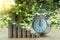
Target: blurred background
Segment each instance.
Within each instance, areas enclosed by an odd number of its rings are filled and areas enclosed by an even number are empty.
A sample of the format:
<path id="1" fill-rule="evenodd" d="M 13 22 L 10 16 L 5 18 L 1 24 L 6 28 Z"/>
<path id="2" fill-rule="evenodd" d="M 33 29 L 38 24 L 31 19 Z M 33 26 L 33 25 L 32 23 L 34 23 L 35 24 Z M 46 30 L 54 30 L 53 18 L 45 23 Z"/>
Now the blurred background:
<path id="1" fill-rule="evenodd" d="M 31 28 L 32 20 L 35 13 L 37 12 L 41 14 L 46 13 L 46 12 L 50 14 L 51 27 L 56 27 L 54 28 L 60 29 L 60 0 L 0 0 L 0 28 L 7 28 L 8 26 L 8 22 L 13 22 L 11 23 L 16 24 L 22 27 L 29 28 Z"/>

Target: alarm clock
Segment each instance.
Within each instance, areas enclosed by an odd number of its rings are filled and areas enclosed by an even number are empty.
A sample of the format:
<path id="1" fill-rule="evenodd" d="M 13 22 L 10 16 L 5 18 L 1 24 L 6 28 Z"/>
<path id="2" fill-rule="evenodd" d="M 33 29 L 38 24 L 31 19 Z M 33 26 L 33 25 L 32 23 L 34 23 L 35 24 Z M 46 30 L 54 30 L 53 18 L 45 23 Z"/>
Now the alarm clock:
<path id="1" fill-rule="evenodd" d="M 32 27 L 36 33 L 45 34 L 49 32 L 50 31 L 50 27 L 49 24 L 46 19 L 46 13 L 45 15 L 41 15 L 38 13 L 37 12 L 34 16 L 32 24 Z"/>

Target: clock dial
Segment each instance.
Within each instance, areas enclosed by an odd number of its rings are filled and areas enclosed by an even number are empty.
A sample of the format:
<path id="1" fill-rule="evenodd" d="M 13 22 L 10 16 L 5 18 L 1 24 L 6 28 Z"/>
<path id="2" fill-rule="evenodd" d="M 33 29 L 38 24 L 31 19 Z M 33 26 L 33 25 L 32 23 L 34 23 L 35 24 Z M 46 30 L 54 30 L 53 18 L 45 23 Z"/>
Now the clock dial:
<path id="1" fill-rule="evenodd" d="M 40 17 L 34 21 L 33 22 L 32 26 L 34 30 L 38 33 L 42 33 L 46 30 L 47 26 L 47 24 L 45 20 L 44 19 L 40 19 Z"/>

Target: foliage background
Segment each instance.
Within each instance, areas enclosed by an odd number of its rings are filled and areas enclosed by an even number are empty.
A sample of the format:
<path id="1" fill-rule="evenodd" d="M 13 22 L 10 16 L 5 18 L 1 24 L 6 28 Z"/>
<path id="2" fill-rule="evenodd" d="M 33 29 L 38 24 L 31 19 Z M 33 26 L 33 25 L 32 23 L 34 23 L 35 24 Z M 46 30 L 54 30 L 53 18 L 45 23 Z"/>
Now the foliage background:
<path id="1" fill-rule="evenodd" d="M 3 11 L 0 11 L 0 24 L 1 22 L 0 27 L 7 27 L 8 25 L 8 23 L 9 21 L 13 23 L 14 24 L 16 24 L 22 27 L 29 28 L 31 27 L 32 19 L 35 13 L 37 12 L 41 14 L 46 13 L 44 12 L 48 12 L 49 13 L 51 17 L 50 18 L 52 26 L 60 27 L 60 0 L 14 0 L 15 2 L 15 4 L 14 5 L 10 5 L 9 9 L 6 10 L 5 8 L 1 10 Z"/>

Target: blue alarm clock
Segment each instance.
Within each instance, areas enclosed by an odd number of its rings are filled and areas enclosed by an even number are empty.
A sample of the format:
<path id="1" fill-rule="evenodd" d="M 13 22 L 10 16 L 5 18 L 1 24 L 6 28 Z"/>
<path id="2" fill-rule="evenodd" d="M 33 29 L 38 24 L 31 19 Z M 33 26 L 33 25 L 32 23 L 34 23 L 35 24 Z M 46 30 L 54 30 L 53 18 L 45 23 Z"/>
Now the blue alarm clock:
<path id="1" fill-rule="evenodd" d="M 50 25 L 47 21 L 48 19 L 48 17 L 51 17 L 47 14 L 41 15 L 38 13 L 37 12 L 34 16 L 32 24 L 32 27 L 36 33 L 44 34 L 49 32 L 51 30 L 48 31 L 49 28 L 50 30 Z M 46 18 L 46 16 L 47 16 L 47 17 Z"/>

